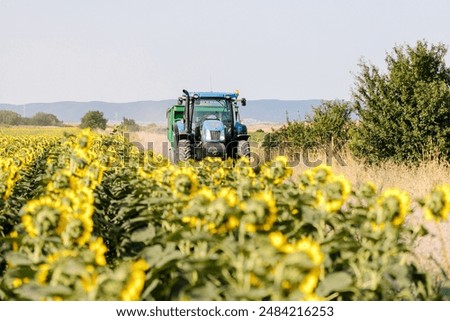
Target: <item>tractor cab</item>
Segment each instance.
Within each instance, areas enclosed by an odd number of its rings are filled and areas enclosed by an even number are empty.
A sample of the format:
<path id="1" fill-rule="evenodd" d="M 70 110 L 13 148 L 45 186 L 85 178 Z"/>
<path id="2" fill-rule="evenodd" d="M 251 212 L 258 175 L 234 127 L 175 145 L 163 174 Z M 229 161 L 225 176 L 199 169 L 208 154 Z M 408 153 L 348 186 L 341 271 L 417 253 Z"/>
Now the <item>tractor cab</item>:
<path id="1" fill-rule="evenodd" d="M 193 105 L 192 125 L 194 132 L 194 140 L 201 140 L 202 127 L 205 127 L 204 130 L 209 130 L 221 127 L 223 134 L 213 130 L 209 135 L 212 135 L 211 139 L 222 141 L 225 141 L 226 137 L 230 135 L 235 122 L 232 103 L 231 100 L 223 98 L 205 98 L 194 100 Z"/>

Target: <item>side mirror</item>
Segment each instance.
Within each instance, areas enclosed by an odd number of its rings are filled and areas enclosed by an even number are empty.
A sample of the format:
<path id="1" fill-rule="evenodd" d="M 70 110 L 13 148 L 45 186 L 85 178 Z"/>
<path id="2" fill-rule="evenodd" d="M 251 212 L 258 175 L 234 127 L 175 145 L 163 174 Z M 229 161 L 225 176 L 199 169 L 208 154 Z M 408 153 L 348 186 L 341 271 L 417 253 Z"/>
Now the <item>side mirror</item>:
<path id="1" fill-rule="evenodd" d="M 242 106 L 246 106 L 246 98 L 242 98 L 241 101 Z"/>

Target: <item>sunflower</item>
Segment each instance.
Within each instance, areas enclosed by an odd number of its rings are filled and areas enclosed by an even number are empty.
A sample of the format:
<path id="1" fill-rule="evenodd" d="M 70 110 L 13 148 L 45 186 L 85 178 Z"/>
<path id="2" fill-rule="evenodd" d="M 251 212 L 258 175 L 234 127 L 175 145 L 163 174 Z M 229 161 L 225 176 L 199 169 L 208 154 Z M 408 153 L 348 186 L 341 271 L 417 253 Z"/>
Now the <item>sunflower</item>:
<path id="1" fill-rule="evenodd" d="M 276 185 L 283 183 L 287 178 L 291 176 L 293 171 L 291 167 L 289 167 L 288 160 L 287 156 L 277 156 L 273 161 L 262 166 L 261 171 L 266 179 L 272 182 Z"/>
<path id="2" fill-rule="evenodd" d="M 387 188 L 382 194 L 378 200 L 378 205 L 383 209 L 394 226 L 398 226 L 403 223 L 407 215 L 410 211 L 410 197 L 406 192 L 396 188 Z"/>
<path id="3" fill-rule="evenodd" d="M 182 198 L 188 198 L 193 196 L 196 192 L 199 184 L 197 175 L 194 170 L 190 167 L 178 167 L 171 176 L 170 181 L 171 188 L 175 196 Z"/>
<path id="4" fill-rule="evenodd" d="M 275 199 L 271 191 L 262 191 L 252 195 L 251 199 L 242 204 L 242 210 L 247 213 L 248 217 L 253 216 L 253 221 L 245 224 L 246 232 L 253 233 L 259 230 L 262 231 L 269 231 L 272 227 L 276 220 L 278 211 Z"/>
<path id="5" fill-rule="evenodd" d="M 424 213 L 425 219 L 429 220 L 433 220 L 437 222 L 444 221 L 448 220 L 448 215 L 450 211 L 450 185 L 438 185 L 433 189 L 431 193 L 426 196 L 425 201 Z"/>

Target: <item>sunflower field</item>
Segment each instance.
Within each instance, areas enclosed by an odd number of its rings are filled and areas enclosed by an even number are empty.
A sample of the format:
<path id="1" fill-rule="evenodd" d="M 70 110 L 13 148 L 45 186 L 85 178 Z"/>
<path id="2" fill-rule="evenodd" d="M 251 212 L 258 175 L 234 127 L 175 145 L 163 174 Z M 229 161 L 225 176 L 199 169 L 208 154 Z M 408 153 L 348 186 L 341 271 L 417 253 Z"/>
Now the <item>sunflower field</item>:
<path id="1" fill-rule="evenodd" d="M 304 171 L 299 177 L 294 177 L 285 156 L 253 168 L 247 159 L 233 160 L 207 159 L 203 161 L 173 165 L 161 156 L 138 150 L 118 133 L 103 135 L 84 130 L 61 137 L 0 135 L 0 300 L 434 300 L 449 299 L 448 277 L 444 272 L 438 277 L 422 270 L 416 262 L 413 251 L 414 243 L 427 232 L 424 227 L 407 225 L 407 218 L 415 208 L 422 208 L 427 219 L 439 222 L 447 220 L 450 209 L 450 186 L 440 185 L 419 200 L 411 199 L 407 193 L 395 188 L 380 190 L 371 182 L 354 188 L 345 177 L 333 173 L 330 167 L 321 166 Z"/>

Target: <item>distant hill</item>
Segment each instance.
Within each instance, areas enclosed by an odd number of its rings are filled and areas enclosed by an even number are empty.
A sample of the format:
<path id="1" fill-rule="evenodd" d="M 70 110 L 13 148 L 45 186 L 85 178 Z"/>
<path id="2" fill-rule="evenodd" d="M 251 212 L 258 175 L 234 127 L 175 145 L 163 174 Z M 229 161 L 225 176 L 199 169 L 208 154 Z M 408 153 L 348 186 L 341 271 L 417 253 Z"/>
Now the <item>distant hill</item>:
<path id="1" fill-rule="evenodd" d="M 141 124 L 152 123 L 161 124 L 166 122 L 166 110 L 176 102 L 176 100 L 162 100 L 160 101 L 143 101 L 123 103 L 111 103 L 98 101 L 86 102 L 72 102 L 68 101 L 49 103 L 33 103 L 22 105 L 0 104 L 0 110 L 11 110 L 16 112 L 23 116 L 29 117 L 39 112 L 49 113 L 53 114 L 66 123 L 79 123 L 83 115 L 87 112 L 93 110 L 101 111 L 110 123 L 121 122 L 123 117 L 130 118 Z M 304 119 L 305 115 L 311 112 L 312 107 L 320 104 L 322 100 L 286 100 L 265 99 L 261 100 L 248 100 L 247 105 L 240 109 L 241 119 L 251 123 L 260 122 L 272 122 L 276 123 L 285 122 L 288 116 L 290 120 Z"/>

